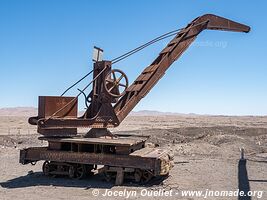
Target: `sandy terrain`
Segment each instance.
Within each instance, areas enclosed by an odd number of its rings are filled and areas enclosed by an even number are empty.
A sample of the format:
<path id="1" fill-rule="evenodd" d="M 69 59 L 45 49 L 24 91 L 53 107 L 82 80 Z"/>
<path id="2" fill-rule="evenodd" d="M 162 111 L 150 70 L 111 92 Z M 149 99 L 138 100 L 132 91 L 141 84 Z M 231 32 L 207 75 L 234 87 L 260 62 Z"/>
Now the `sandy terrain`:
<path id="1" fill-rule="evenodd" d="M 154 199 L 158 197 L 141 197 L 141 192 L 144 188 L 151 192 L 163 191 L 175 191 L 179 194 L 163 198 L 170 199 L 204 199 L 204 197 L 182 197 L 179 193 L 184 190 L 195 190 L 204 191 L 209 190 L 220 191 L 229 190 L 234 191 L 238 189 L 243 190 L 264 191 L 262 198 L 260 196 L 248 197 L 209 197 L 206 199 L 254 199 L 267 199 L 267 117 L 254 117 L 250 116 L 244 117 L 209 116 L 187 115 L 146 116 L 132 115 L 123 122 L 120 127 L 113 130 L 113 132 L 124 132 L 146 135 L 151 135 L 150 141 L 159 144 L 164 147 L 168 146 L 172 148 L 175 156 L 175 165 L 167 179 L 161 180 L 156 179 L 147 185 L 137 185 L 127 181 L 124 186 L 119 187 L 104 181 L 102 176 L 98 175 L 82 180 L 74 180 L 62 177 L 60 178 L 49 178 L 42 175 L 41 170 L 42 163 L 38 163 L 34 166 L 28 165 L 23 166 L 18 163 L 19 150 L 24 147 L 46 145 L 37 139 L 38 135 L 34 126 L 27 125 L 27 117 L 4 116 L 0 116 L 0 157 L 1 161 L 0 168 L 0 199 L 72 199 L 107 199 L 104 195 L 107 188 L 111 192 L 118 191 L 134 191 L 138 194 L 130 197 L 130 199 Z M 245 148 L 246 163 L 239 161 L 240 155 L 239 148 Z M 93 197 L 92 192 L 97 188 L 99 191 L 99 197 Z M 125 199 L 125 197 L 114 197 L 107 197 L 110 199 Z M 163 199 L 162 196 L 157 199 Z"/>

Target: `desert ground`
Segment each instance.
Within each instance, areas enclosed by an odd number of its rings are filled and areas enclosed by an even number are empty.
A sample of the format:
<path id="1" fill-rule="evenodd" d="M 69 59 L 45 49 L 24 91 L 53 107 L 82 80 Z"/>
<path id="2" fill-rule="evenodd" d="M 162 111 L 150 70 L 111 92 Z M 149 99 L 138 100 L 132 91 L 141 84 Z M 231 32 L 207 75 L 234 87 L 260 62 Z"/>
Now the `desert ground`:
<path id="1" fill-rule="evenodd" d="M 39 140 L 34 126 L 28 125 L 26 116 L 0 116 L 0 199 L 18 199 L 22 200 L 35 199 L 123 199 L 127 197 L 104 197 L 105 191 L 136 191 L 137 195 L 128 197 L 132 199 L 186 199 L 190 200 L 197 199 L 239 199 L 244 200 L 267 199 L 267 116 L 225 116 L 191 115 L 169 115 L 160 114 L 149 116 L 144 114 L 131 115 L 117 128 L 110 130 L 115 133 L 131 133 L 143 135 L 150 135 L 149 141 L 158 144 L 164 148 L 172 148 L 174 155 L 174 167 L 166 179 L 155 179 L 144 185 L 139 185 L 128 181 L 122 186 L 114 186 L 114 182 L 105 182 L 101 174 L 81 180 L 70 179 L 66 177 L 46 177 L 41 173 L 42 162 L 38 162 L 35 166 L 19 164 L 19 150 L 26 147 L 47 145 Z M 187 190 L 208 191 L 233 191 L 240 190 L 263 191 L 263 195 L 250 197 L 233 196 L 229 197 L 182 197 L 178 195 L 165 197 L 159 196 L 141 196 L 140 192 L 144 189 L 151 192 L 156 191 L 182 191 Z M 240 148 L 244 148 L 246 161 L 240 161 Z M 100 193 L 97 197 L 92 194 L 96 189 Z M 83 133 L 87 130 L 79 130 Z"/>

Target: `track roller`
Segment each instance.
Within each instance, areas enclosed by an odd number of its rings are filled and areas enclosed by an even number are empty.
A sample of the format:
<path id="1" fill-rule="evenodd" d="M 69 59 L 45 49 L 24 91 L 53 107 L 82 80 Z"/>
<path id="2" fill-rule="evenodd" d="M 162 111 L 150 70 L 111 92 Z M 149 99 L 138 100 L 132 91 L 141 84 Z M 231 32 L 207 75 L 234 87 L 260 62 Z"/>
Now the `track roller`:
<path id="1" fill-rule="evenodd" d="M 153 171 L 149 170 L 141 169 L 127 168 L 117 167 L 105 166 L 98 172 L 103 173 L 103 174 L 106 181 L 110 182 L 111 180 L 115 180 L 115 185 L 122 185 L 124 180 L 127 179 L 127 180 L 131 180 L 137 183 L 148 183 L 154 176 Z"/>
<path id="2" fill-rule="evenodd" d="M 70 178 L 75 178 L 80 179 L 84 178 L 88 175 L 92 175 L 93 173 L 91 170 L 93 169 L 93 165 L 79 164 L 65 163 L 57 162 L 45 161 L 43 164 L 43 165 L 42 169 L 45 176 L 54 175 L 52 176 L 60 175 L 64 175 L 69 177 Z"/>
<path id="3" fill-rule="evenodd" d="M 49 161 L 45 161 L 43 164 L 42 169 L 43 173 L 45 176 L 49 176 L 49 173 L 51 169 L 50 168 L 50 162 Z"/>

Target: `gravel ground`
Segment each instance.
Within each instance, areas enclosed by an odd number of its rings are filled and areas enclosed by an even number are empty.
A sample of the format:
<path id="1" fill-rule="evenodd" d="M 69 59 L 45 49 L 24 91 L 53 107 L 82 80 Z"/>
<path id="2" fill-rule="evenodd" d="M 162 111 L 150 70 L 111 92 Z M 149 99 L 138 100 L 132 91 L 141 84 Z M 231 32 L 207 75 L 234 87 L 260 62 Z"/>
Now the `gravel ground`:
<path id="1" fill-rule="evenodd" d="M 125 132 L 151 136 L 150 142 L 157 143 L 161 146 L 173 148 L 175 165 L 167 179 L 153 179 L 150 184 L 143 185 L 127 182 L 122 186 L 116 186 L 112 183 L 105 182 L 101 174 L 97 174 L 84 180 L 73 180 L 65 177 L 53 178 L 43 176 L 41 170 L 42 162 L 38 163 L 34 166 L 28 165 L 23 166 L 18 163 L 19 149 L 32 146 L 43 146 L 47 145 L 37 139 L 39 135 L 35 133 L 35 127 L 28 126 L 23 117 L 0 117 L 0 157 L 1 161 L 0 168 L 0 199 L 47 199 L 125 199 L 129 193 L 131 199 L 191 199 L 239 199 L 243 200 L 258 199 L 267 199 L 267 117 L 236 117 L 214 116 L 186 116 L 129 116 L 120 127 L 113 130 L 113 132 Z M 252 197 L 221 197 L 181 197 L 181 192 L 189 190 L 205 191 L 234 191 L 239 190 L 264 191 L 262 195 L 258 193 Z M 240 147 L 245 149 L 246 162 L 240 160 Z M 106 192 L 113 195 L 105 197 Z M 164 192 L 167 197 L 159 196 Z M 122 196 L 113 196 L 120 193 Z M 167 196 L 168 192 L 173 195 Z"/>

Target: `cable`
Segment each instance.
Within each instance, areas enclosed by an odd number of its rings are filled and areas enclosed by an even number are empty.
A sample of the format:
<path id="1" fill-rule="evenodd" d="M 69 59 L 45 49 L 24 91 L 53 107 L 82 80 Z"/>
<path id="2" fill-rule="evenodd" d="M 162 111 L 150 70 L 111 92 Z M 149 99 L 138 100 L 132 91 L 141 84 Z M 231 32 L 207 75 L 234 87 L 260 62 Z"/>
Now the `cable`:
<path id="1" fill-rule="evenodd" d="M 126 53 L 111 60 L 112 64 L 114 64 L 130 56 L 147 47 L 159 41 L 167 38 L 177 34 L 179 30 L 180 31 L 184 29 L 185 28 L 180 28 L 166 33 L 157 37 L 146 43 Z M 61 95 L 62 97 L 65 94 L 72 88 L 79 83 L 93 72 L 93 70 L 92 70 L 83 77 L 76 82 L 64 91 Z M 201 24 L 204 23 L 208 22 L 208 20 L 191 26 L 191 28 Z M 215 26 L 214 28 L 216 28 Z"/>
<path id="2" fill-rule="evenodd" d="M 126 53 L 122 55 L 111 60 L 112 64 L 114 64 L 126 58 L 151 45 L 152 44 L 177 34 L 178 32 L 179 31 L 184 30 L 188 27 L 184 28 L 180 28 L 169 32 L 157 37 L 146 43 Z M 209 22 L 209 20 L 208 20 L 201 22 L 197 24 L 190 26 L 190 28 L 203 24 Z"/>
<path id="3" fill-rule="evenodd" d="M 118 59 L 114 62 L 111 63 L 114 64 L 132 55 L 145 48 L 151 45 L 152 44 L 164 39 L 172 36 L 178 34 L 176 33 L 178 32 L 174 33 L 170 35 L 163 37 L 150 43 L 143 46 L 137 50 L 132 52 L 128 54 L 123 57 L 122 57 L 119 59 Z"/>
<path id="4" fill-rule="evenodd" d="M 143 49 L 152 44 L 164 39 L 172 36 L 177 34 L 178 31 L 182 30 L 181 28 L 169 32 L 157 37 L 150 41 L 128 52 L 111 60 L 112 64 L 114 64 L 126 58 Z M 65 94 L 72 88 L 83 80 L 93 72 L 93 70 L 92 70 L 83 77 L 76 82 L 65 90 L 61 95 L 62 97 Z"/>
<path id="5" fill-rule="evenodd" d="M 95 76 L 95 78 L 81 90 L 80 91 L 78 95 L 73 99 L 65 105 L 55 112 L 48 118 L 44 120 L 44 122 L 50 119 L 55 116 L 55 115 L 61 111 L 69 105 L 78 99 L 78 98 L 91 84 L 105 71 L 107 67 L 104 67 L 102 71 L 101 69 L 101 72 Z"/>
<path id="6" fill-rule="evenodd" d="M 166 38 L 177 34 L 178 31 L 182 29 L 177 29 L 164 34 L 138 47 L 116 58 L 111 60 L 111 61 L 113 64 L 122 60 L 143 49 L 152 44 Z M 72 88 L 83 80 L 93 72 L 93 70 L 92 70 L 83 77 L 76 82 L 65 90 L 61 95 L 62 97 L 65 94 Z"/>
<path id="7" fill-rule="evenodd" d="M 88 73 L 83 77 L 76 82 L 64 91 L 61 95 L 62 96 L 66 93 L 72 88 L 76 85 L 83 80 L 93 72 L 95 70 L 93 70 Z"/>
<path id="8" fill-rule="evenodd" d="M 174 30 L 157 37 L 146 43 L 124 54 L 111 60 L 112 64 L 114 64 L 128 57 L 141 50 L 154 43 L 159 41 L 177 34 L 179 30 L 180 31 L 186 29 L 187 27 L 186 28 L 182 28 Z M 84 94 L 84 92 L 99 76 L 103 73 L 106 68 L 106 66 L 88 85 L 87 84 L 83 90 L 79 90 L 80 92 L 76 97 L 60 109 L 58 110 L 54 113 L 47 119 L 45 121 L 51 118 L 70 104 L 74 101 L 82 94 Z M 64 91 L 61 96 L 62 96 L 69 90 L 80 82 L 92 73 L 95 70 L 92 70 L 83 77 Z M 209 20 L 207 20 L 191 26 L 189 27 L 191 28 L 197 26 L 201 24 L 209 22 Z M 218 27 L 213 27 L 216 28 Z"/>
<path id="9" fill-rule="evenodd" d="M 126 53 L 111 60 L 111 61 L 113 64 L 118 62 L 122 60 L 139 51 L 154 43 L 164 39 L 171 36 L 176 35 L 178 31 L 182 30 L 182 28 L 178 29 L 177 29 L 169 32 L 157 37 L 146 43 Z"/>
<path id="10" fill-rule="evenodd" d="M 87 95 L 84 93 L 85 92 L 79 89 L 77 90 L 80 92 L 84 95 L 85 101 L 85 105 L 87 108 L 88 110 L 89 106 L 88 103 L 89 99 L 88 101 L 89 96 L 85 96 Z"/>

